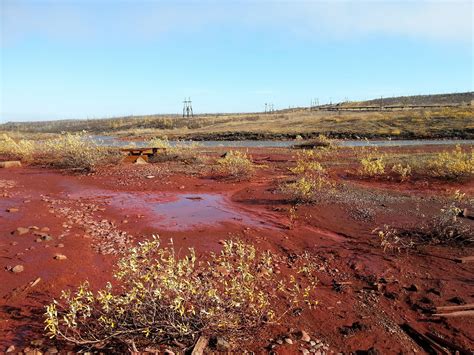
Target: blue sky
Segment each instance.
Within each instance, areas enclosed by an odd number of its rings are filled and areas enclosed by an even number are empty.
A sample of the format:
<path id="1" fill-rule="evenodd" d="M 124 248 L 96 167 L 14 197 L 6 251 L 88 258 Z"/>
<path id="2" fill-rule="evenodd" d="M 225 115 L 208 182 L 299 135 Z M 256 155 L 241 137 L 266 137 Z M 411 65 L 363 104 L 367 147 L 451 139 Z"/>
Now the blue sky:
<path id="1" fill-rule="evenodd" d="M 276 108 L 308 105 L 313 97 L 321 102 L 365 99 L 384 96 L 473 91 L 473 3 L 469 1 L 267 1 L 193 1 L 49 0 L 1 0 L 0 85 L 0 121 L 109 117 L 114 116 L 180 112 L 183 98 L 190 96 L 196 113 L 255 111 L 263 110 L 265 102 L 272 102 Z"/>

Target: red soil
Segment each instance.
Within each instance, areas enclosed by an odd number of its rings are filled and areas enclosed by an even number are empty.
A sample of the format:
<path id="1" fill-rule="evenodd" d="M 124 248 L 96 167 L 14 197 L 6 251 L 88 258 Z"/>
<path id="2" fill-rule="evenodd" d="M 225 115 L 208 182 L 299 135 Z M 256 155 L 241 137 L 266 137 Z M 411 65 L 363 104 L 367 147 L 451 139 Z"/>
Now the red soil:
<path id="1" fill-rule="evenodd" d="M 251 182 L 233 182 L 211 179 L 202 174 L 165 173 L 163 167 L 169 165 L 124 166 L 104 170 L 90 176 L 73 176 L 50 170 L 36 168 L 0 169 L 0 216 L 0 274 L 0 351 L 14 344 L 18 350 L 30 346 L 30 340 L 42 339 L 44 305 L 60 295 L 60 290 L 74 288 L 85 279 L 95 288 L 103 286 L 111 277 L 116 256 L 100 254 L 92 247 L 96 241 L 81 223 L 71 223 L 71 217 L 58 211 L 65 204 L 74 209 L 86 208 L 91 203 L 96 207 L 91 214 L 98 223 L 103 220 L 113 223 L 114 228 L 134 236 L 135 241 L 159 233 L 165 245 L 171 238 L 177 248 L 193 247 L 200 253 L 219 250 L 222 239 L 239 237 L 263 250 L 269 250 L 288 259 L 288 266 L 306 250 L 320 266 L 317 275 L 320 281 L 318 292 L 319 305 L 315 310 L 284 318 L 283 326 L 274 326 L 238 348 L 259 351 L 271 344 L 270 340 L 303 328 L 314 339 L 322 339 L 334 351 L 351 352 L 373 348 L 383 353 L 410 353 L 415 351 L 424 352 L 399 326 L 407 322 L 419 331 L 430 331 L 465 349 L 474 350 L 474 317 L 438 319 L 431 317 L 429 309 L 435 306 L 453 305 L 451 299 L 456 297 L 467 303 L 474 303 L 474 263 L 460 264 L 453 262 L 454 258 L 474 254 L 473 248 L 423 247 L 422 251 L 396 255 L 383 253 L 377 237 L 370 233 L 374 228 L 387 224 L 399 227 L 418 223 L 441 207 L 431 196 L 458 188 L 473 197 L 474 181 L 455 184 L 438 182 L 408 183 L 362 181 L 354 179 L 342 169 L 334 169 L 334 177 L 349 184 L 357 194 L 343 201 L 298 207 L 298 219 L 291 230 L 288 211 L 290 205 L 277 190 L 278 180 L 286 176 L 290 157 L 287 150 L 254 150 L 254 159 L 266 165 Z M 38 242 L 32 232 L 22 235 L 13 232 L 19 227 L 48 227 L 53 240 Z M 182 202 L 171 209 L 152 210 L 151 203 Z M 280 353 L 298 352 L 300 342 L 275 348 Z M 14 273 L 5 269 L 18 264 L 24 265 L 24 272 Z M 44 350 L 52 345 L 62 348 L 52 340 L 45 340 L 40 348 Z M 66 254 L 67 260 L 54 260 L 55 253 Z M 2 186 L 1 181 L 13 181 L 15 187 Z M 39 277 L 40 281 L 32 288 L 26 286 Z M 5 212 L 9 208 L 18 208 L 19 212 Z M 156 176 L 147 180 L 146 175 Z M 191 206 L 198 206 L 194 213 Z"/>

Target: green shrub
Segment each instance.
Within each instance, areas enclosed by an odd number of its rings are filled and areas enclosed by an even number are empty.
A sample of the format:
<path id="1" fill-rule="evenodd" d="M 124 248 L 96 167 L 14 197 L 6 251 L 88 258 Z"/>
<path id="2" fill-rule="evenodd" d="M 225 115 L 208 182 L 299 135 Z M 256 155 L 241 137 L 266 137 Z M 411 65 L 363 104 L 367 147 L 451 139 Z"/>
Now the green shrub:
<path id="1" fill-rule="evenodd" d="M 329 195 L 332 191 L 334 187 L 332 183 L 323 175 L 310 177 L 304 176 L 299 178 L 294 182 L 287 183 L 282 185 L 281 189 L 285 194 L 289 195 L 292 201 L 298 203 L 310 203 L 322 200 Z"/>
<path id="2" fill-rule="evenodd" d="M 255 172 L 255 165 L 247 154 L 239 151 L 232 151 L 227 152 L 224 157 L 217 160 L 217 171 L 220 175 L 231 178 L 239 180 L 246 179 L 250 178 Z"/>
<path id="3" fill-rule="evenodd" d="M 458 145 L 451 151 L 440 152 L 436 157 L 429 162 L 430 171 L 433 176 L 451 179 L 455 179 L 474 175 L 474 149 L 471 149 L 471 153 L 463 151 L 460 145 Z"/>
<path id="4" fill-rule="evenodd" d="M 384 175 L 385 171 L 385 159 L 384 155 L 377 153 L 377 150 L 375 150 L 370 152 L 364 156 L 360 160 L 361 167 L 359 173 L 364 176 L 372 177 Z"/>
<path id="5" fill-rule="evenodd" d="M 211 253 L 208 259 L 199 261 L 193 249 L 179 257 L 173 247 L 161 248 L 159 239 L 153 238 L 132 249 L 118 263 L 118 270 L 115 275 L 121 284 L 116 290 L 109 282 L 105 288 L 95 293 L 91 291 L 87 283 L 82 284 L 76 292 L 64 291 L 60 299 L 47 306 L 45 323 L 48 335 L 77 345 L 118 348 L 124 346 L 130 349 L 144 349 L 148 346 L 182 343 L 188 348 L 201 336 L 221 336 L 229 340 L 252 337 L 268 323 L 279 323 L 277 304 L 288 304 L 291 308 L 312 307 L 316 304 L 314 297 L 315 280 L 311 276 L 311 264 L 306 261 L 296 282 L 296 274 L 284 279 L 276 278 L 276 261 L 269 251 L 260 252 L 252 246 L 240 241 L 225 241 L 221 253 L 215 254 Z M 300 280 L 306 275 L 305 284 Z"/>
<path id="6" fill-rule="evenodd" d="M 411 176 L 412 170 L 411 166 L 408 164 L 405 165 L 405 166 L 399 163 L 394 165 L 393 165 L 392 169 L 391 169 L 393 173 L 397 174 L 402 182 L 405 181 Z"/>

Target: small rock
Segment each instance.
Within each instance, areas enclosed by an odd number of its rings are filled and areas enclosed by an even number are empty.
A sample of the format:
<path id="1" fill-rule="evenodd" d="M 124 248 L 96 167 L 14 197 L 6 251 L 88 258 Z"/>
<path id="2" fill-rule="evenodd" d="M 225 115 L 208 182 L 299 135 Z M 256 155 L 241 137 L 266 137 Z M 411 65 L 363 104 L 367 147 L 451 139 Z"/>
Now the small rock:
<path id="1" fill-rule="evenodd" d="M 14 213 L 19 212 L 19 209 L 17 208 L 9 208 L 5 210 L 7 211 L 5 212 Z"/>
<path id="2" fill-rule="evenodd" d="M 48 354 L 57 354 L 59 352 L 57 348 L 55 347 L 49 347 L 46 352 Z"/>
<path id="3" fill-rule="evenodd" d="M 293 343 L 292 339 L 288 338 L 285 338 L 284 341 L 288 344 L 293 344 Z"/>
<path id="4" fill-rule="evenodd" d="M 29 226 L 28 228 L 33 230 L 37 230 L 41 229 L 37 226 L 33 225 L 34 226 Z"/>
<path id="5" fill-rule="evenodd" d="M 63 248 L 64 246 L 64 244 L 60 243 L 55 246 L 58 248 Z"/>
<path id="6" fill-rule="evenodd" d="M 56 254 L 54 257 L 54 259 L 59 260 L 66 260 L 67 258 L 65 255 L 61 254 Z"/>
<path id="7" fill-rule="evenodd" d="M 23 235 L 29 233 L 29 228 L 22 227 L 18 227 L 15 232 L 19 235 Z"/>
<path id="8" fill-rule="evenodd" d="M 49 232 L 50 230 L 50 228 L 46 227 L 41 228 L 41 231 L 44 232 Z"/>
<path id="9" fill-rule="evenodd" d="M 284 342 L 280 339 L 279 338 L 276 342 L 277 344 L 282 345 L 283 343 Z"/>
<path id="10" fill-rule="evenodd" d="M 12 345 L 8 347 L 5 352 L 8 353 L 14 352 L 15 351 L 15 347 L 16 346 Z"/>
<path id="11" fill-rule="evenodd" d="M 310 342 L 311 339 L 307 332 L 303 330 L 302 329 L 299 333 L 300 339 L 305 342 Z"/>
<path id="12" fill-rule="evenodd" d="M 21 161 L 3 161 L 5 162 L 0 162 L 0 168 L 11 168 L 20 167 L 22 166 Z"/>
<path id="13" fill-rule="evenodd" d="M 33 346 L 37 346 L 38 347 L 43 345 L 44 341 L 41 339 L 35 339 L 37 340 L 33 340 L 29 343 Z"/>
<path id="14" fill-rule="evenodd" d="M 304 348 L 302 349 L 301 350 L 302 354 L 306 355 L 310 354 L 310 351 Z"/>
<path id="15" fill-rule="evenodd" d="M 156 177 L 152 175 L 151 175 L 146 176 L 147 179 L 152 179 Z"/>
<path id="16" fill-rule="evenodd" d="M 15 266 L 10 270 L 14 273 L 20 273 L 24 271 L 24 266 L 22 265 L 17 265 Z"/>
<path id="17" fill-rule="evenodd" d="M 412 292 L 417 292 L 419 289 L 419 287 L 415 284 L 414 284 L 410 285 L 410 286 L 405 289 Z"/>

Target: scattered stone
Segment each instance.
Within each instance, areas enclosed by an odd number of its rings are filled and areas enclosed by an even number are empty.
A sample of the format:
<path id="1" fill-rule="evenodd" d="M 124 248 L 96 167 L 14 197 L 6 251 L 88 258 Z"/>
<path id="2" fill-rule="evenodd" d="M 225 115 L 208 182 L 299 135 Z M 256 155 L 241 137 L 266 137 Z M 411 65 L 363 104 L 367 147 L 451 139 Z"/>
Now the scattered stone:
<path id="1" fill-rule="evenodd" d="M 145 177 L 148 179 L 152 179 L 156 177 L 153 175 L 149 175 Z"/>
<path id="2" fill-rule="evenodd" d="M 29 228 L 22 227 L 18 227 L 16 230 L 16 233 L 19 235 L 23 235 L 29 233 Z"/>
<path id="3" fill-rule="evenodd" d="M 37 226 L 33 225 L 34 226 L 29 226 L 28 228 L 33 230 L 37 230 L 41 229 Z"/>
<path id="4" fill-rule="evenodd" d="M 13 213 L 19 212 L 19 209 L 17 208 L 8 208 L 7 207 L 6 212 Z"/>
<path id="5" fill-rule="evenodd" d="M 284 341 L 288 344 L 293 344 L 293 343 L 292 339 L 288 338 L 285 338 Z"/>
<path id="6" fill-rule="evenodd" d="M 10 245 L 15 246 L 19 243 L 15 241 L 14 241 L 10 243 Z"/>
<path id="7" fill-rule="evenodd" d="M 13 273 L 20 273 L 24 271 L 24 266 L 19 264 L 19 265 L 14 266 L 11 270 Z"/>
<path id="8" fill-rule="evenodd" d="M 20 161 L 3 161 L 5 162 L 0 162 L 0 168 L 10 168 L 21 167 L 22 165 Z"/>
<path id="9" fill-rule="evenodd" d="M 5 352 L 8 353 L 14 352 L 16 348 L 14 347 L 16 346 L 12 345 L 8 347 Z"/>
<path id="10" fill-rule="evenodd" d="M 134 164 L 141 165 L 148 164 L 142 157 L 138 157 Z"/>
<path id="11" fill-rule="evenodd" d="M 283 340 L 279 339 L 276 341 L 277 344 L 282 345 L 283 344 Z"/>
<path id="12" fill-rule="evenodd" d="M 67 258 L 65 255 L 61 254 L 56 254 L 54 257 L 54 259 L 59 260 L 66 260 Z"/>
<path id="13" fill-rule="evenodd" d="M 413 284 L 406 288 L 407 291 L 416 292 L 420 289 L 419 288 L 416 284 Z"/>
<path id="14" fill-rule="evenodd" d="M 29 343 L 33 346 L 37 346 L 38 347 L 43 345 L 44 341 L 41 339 L 35 339 L 37 340 L 33 340 Z"/>
<path id="15" fill-rule="evenodd" d="M 302 349 L 301 350 L 302 354 L 306 355 L 310 354 L 310 351 L 305 348 L 304 348 Z"/>
<path id="16" fill-rule="evenodd" d="M 64 246 L 64 244 L 60 243 L 55 246 L 58 248 L 63 248 Z"/>
<path id="17" fill-rule="evenodd" d="M 55 347 L 49 347 L 46 352 L 48 354 L 55 354 L 59 353 L 58 349 Z"/>
<path id="18" fill-rule="evenodd" d="M 298 335 L 302 341 L 306 342 L 310 342 L 311 340 L 311 339 L 307 332 L 303 330 L 301 330 L 298 334 Z"/>
<path id="19" fill-rule="evenodd" d="M 49 232 L 50 230 L 51 229 L 47 227 L 43 227 L 42 229 L 41 227 L 41 232 Z"/>

